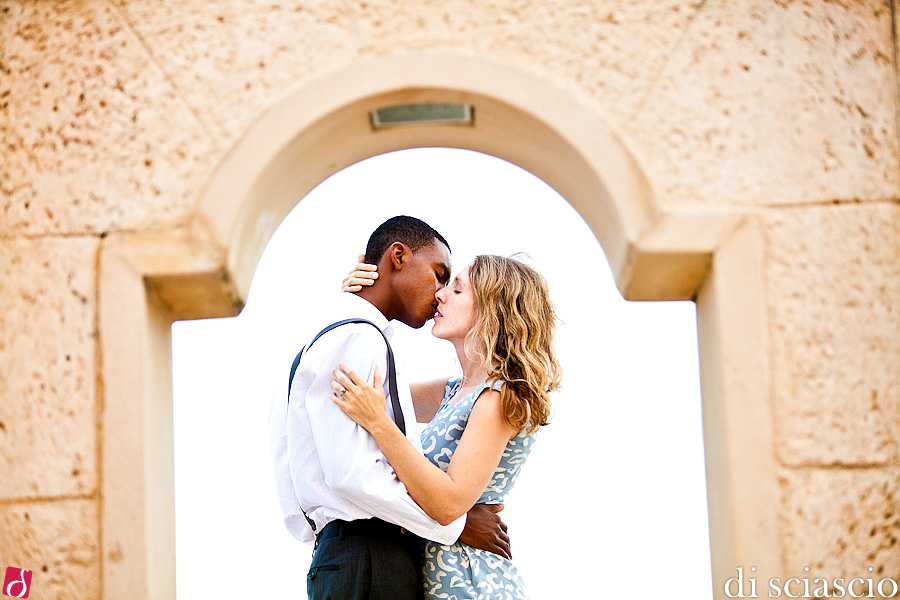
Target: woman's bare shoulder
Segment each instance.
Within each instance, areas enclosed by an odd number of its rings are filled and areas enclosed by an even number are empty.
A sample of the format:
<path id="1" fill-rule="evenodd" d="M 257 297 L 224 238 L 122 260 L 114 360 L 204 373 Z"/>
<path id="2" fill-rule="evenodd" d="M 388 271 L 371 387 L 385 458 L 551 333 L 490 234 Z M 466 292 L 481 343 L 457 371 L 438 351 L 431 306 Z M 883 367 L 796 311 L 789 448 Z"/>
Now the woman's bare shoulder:
<path id="1" fill-rule="evenodd" d="M 509 426 L 504 417 L 500 391 L 487 386 L 480 394 L 476 400 L 469 417 L 469 424 L 477 423 L 502 431 L 503 435 L 511 437 L 517 433 L 513 428 Z"/>

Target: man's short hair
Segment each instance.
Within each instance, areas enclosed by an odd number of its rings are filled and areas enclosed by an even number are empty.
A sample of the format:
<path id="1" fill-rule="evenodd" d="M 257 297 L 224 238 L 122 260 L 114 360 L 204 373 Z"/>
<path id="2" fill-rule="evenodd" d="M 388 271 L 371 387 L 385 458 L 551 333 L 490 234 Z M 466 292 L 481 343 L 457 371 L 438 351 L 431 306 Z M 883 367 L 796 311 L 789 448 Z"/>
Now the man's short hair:
<path id="1" fill-rule="evenodd" d="M 395 242 L 400 242 L 406 245 L 414 252 L 433 243 L 435 239 L 446 245 L 449 251 L 450 246 L 443 236 L 425 222 L 413 217 L 401 215 L 393 217 L 384 222 L 371 234 L 366 247 L 365 262 L 372 264 L 378 264 L 385 251 Z"/>

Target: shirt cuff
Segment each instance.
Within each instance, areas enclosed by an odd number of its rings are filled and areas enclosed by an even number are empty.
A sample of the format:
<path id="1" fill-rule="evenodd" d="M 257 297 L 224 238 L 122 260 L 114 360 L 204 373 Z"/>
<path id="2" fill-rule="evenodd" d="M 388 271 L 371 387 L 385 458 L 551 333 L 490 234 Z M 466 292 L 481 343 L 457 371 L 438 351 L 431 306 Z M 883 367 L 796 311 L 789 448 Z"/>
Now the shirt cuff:
<path id="1" fill-rule="evenodd" d="M 436 540 L 445 545 L 451 545 L 457 542 L 463 530 L 464 530 L 467 519 L 467 513 L 464 514 L 448 525 L 444 527 L 444 533 L 446 536 L 446 542 L 444 539 Z"/>

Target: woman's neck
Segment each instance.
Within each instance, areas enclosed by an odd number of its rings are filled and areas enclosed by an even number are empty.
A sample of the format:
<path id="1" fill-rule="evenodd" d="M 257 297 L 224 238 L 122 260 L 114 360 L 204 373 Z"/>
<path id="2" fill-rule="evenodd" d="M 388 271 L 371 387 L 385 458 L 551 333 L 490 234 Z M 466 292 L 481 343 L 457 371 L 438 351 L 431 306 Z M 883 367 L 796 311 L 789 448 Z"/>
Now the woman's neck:
<path id="1" fill-rule="evenodd" d="M 463 377 L 461 387 L 462 389 L 479 384 L 487 379 L 487 371 L 479 360 L 468 357 L 464 348 L 464 342 L 454 342 L 457 353 L 457 357 L 463 371 Z"/>

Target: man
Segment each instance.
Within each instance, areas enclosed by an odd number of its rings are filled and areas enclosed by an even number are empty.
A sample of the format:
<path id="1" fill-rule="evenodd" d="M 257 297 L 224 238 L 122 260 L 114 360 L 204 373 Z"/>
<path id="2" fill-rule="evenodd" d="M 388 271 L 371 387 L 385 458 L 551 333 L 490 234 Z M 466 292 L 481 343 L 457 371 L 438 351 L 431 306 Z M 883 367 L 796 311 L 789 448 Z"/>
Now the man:
<path id="1" fill-rule="evenodd" d="M 366 261 L 379 265 L 376 283 L 353 294 L 341 294 L 330 315 L 316 318 L 320 329 L 347 318 L 364 318 L 378 326 L 356 323 L 341 325 L 321 335 L 303 353 L 288 393 L 275 398 L 270 423 L 279 496 L 287 528 L 301 541 L 312 541 L 314 526 L 316 545 L 307 581 L 309 599 L 346 599 L 401 600 L 422 598 L 422 537 L 448 545 L 458 540 L 509 557 L 509 540 L 494 508 L 479 505 L 449 525 L 442 526 L 426 514 L 408 495 L 370 434 L 354 423 L 331 400 L 333 371 L 342 361 L 371 380 L 375 367 L 387 375 L 386 341 L 393 335 L 389 321 L 394 319 L 420 329 L 435 313 L 437 302 L 434 294 L 446 285 L 450 276 L 450 248 L 445 239 L 425 222 L 401 215 L 385 222 L 373 232 L 366 249 Z M 403 360 L 395 360 L 397 399 L 391 398 L 388 376 L 384 377 L 388 411 L 414 445 L 420 447 L 408 382 L 403 375 Z"/>

